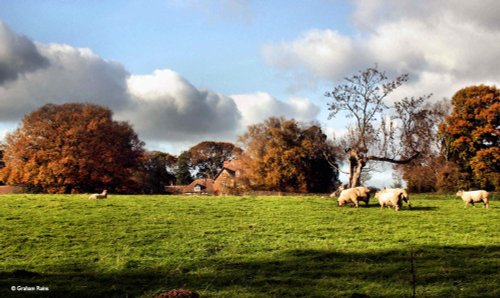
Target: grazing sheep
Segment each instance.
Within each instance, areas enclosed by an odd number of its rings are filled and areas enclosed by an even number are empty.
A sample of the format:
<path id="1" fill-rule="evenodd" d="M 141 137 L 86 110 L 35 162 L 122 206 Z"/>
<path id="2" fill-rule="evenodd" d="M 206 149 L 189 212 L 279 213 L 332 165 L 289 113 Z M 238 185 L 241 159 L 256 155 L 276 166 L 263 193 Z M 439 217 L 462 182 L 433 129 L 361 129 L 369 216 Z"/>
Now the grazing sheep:
<path id="1" fill-rule="evenodd" d="M 402 200 L 406 203 L 408 204 L 408 208 L 411 209 L 412 205 L 409 199 L 409 196 L 407 191 L 405 190 L 407 189 L 399 188 L 395 188 L 391 189 L 384 189 L 383 192 L 391 192 L 397 195 L 401 195 Z"/>
<path id="2" fill-rule="evenodd" d="M 342 206 L 346 204 L 347 203 L 354 203 L 355 207 L 358 208 L 359 206 L 359 201 L 364 201 L 368 206 L 369 200 L 369 195 L 370 191 L 368 188 L 364 187 L 354 187 L 356 188 L 351 188 L 342 190 L 338 199 L 338 206 Z"/>
<path id="3" fill-rule="evenodd" d="M 393 189 L 386 189 L 381 191 L 380 191 L 375 194 L 375 198 L 377 198 L 382 209 L 386 206 L 390 207 L 390 205 L 394 207 L 396 211 L 399 211 L 401 208 L 404 194 L 400 191 L 393 191 Z"/>
<path id="4" fill-rule="evenodd" d="M 483 208 L 489 208 L 489 200 L 488 196 L 489 194 L 488 192 L 484 190 L 470 191 L 466 192 L 462 190 L 461 190 L 456 193 L 456 195 L 461 197 L 463 200 L 465 204 L 464 208 L 466 208 L 469 203 L 475 208 L 474 203 L 484 202 Z"/>
<path id="5" fill-rule="evenodd" d="M 102 199 L 107 198 L 107 190 L 102 190 L 104 191 L 100 194 L 93 194 L 89 196 L 89 199 Z"/>

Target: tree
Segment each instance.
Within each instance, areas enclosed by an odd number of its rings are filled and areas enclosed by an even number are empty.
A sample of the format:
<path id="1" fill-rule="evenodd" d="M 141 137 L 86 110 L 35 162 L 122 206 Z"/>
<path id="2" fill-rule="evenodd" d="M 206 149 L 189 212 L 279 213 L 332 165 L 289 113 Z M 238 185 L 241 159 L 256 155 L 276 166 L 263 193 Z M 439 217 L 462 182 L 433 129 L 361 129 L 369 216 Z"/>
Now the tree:
<path id="1" fill-rule="evenodd" d="M 204 141 L 190 148 L 189 150 L 191 161 L 191 165 L 198 178 L 214 178 L 223 167 L 225 161 L 236 158 L 243 151 L 232 143 L 222 142 Z"/>
<path id="2" fill-rule="evenodd" d="M 459 186 L 463 188 L 477 187 L 500 190 L 500 90 L 493 86 L 480 85 L 464 88 L 456 92 L 452 99 L 453 111 L 445 120 L 440 129 L 446 149 L 446 158 L 458 166 L 460 174 Z"/>
<path id="3" fill-rule="evenodd" d="M 23 184 L 38 190 L 51 193 L 63 193 L 92 192 L 98 189 L 107 189 L 111 191 L 124 191 L 129 185 L 131 172 L 137 165 L 139 159 L 143 152 L 143 145 L 129 124 L 125 122 L 117 122 L 112 119 L 112 112 L 107 108 L 91 104 L 66 103 L 61 105 L 47 104 L 24 117 L 20 126 L 16 131 L 7 135 L 4 150 L 5 167 L 1 172 L 2 179 L 8 184 Z"/>
<path id="4" fill-rule="evenodd" d="M 389 162 L 395 164 L 403 164 L 417 158 L 428 142 L 427 135 L 429 116 L 429 111 L 423 108 L 423 104 L 431 95 L 415 98 L 405 98 L 395 103 L 392 108 L 385 103 L 390 94 L 408 80 L 408 75 L 404 74 L 391 81 L 385 74 L 375 67 L 366 69 L 358 74 L 346 79 L 346 83 L 338 85 L 330 92 L 326 92 L 325 96 L 331 98 L 328 107 L 330 112 L 329 119 L 334 118 L 340 112 L 346 113 L 346 117 L 354 119 L 354 123 L 348 127 L 348 134 L 337 140 L 339 146 L 343 148 L 347 155 L 349 163 L 349 188 L 359 185 L 362 172 L 368 162 L 374 161 Z"/>
<path id="5" fill-rule="evenodd" d="M 165 193 L 165 186 L 175 183 L 176 178 L 174 172 L 177 161 L 176 157 L 167 153 L 156 151 L 152 151 L 150 152 L 145 152 L 141 159 L 141 163 L 140 170 L 136 172 L 136 180 L 142 193 L 152 194 Z"/>
<path id="6" fill-rule="evenodd" d="M 176 179 L 176 184 L 179 185 L 185 185 L 190 184 L 193 180 L 193 178 L 191 174 L 191 159 L 190 152 L 188 151 L 183 151 L 179 156 L 177 160 L 176 173 L 175 175 Z"/>
<path id="7" fill-rule="evenodd" d="M 271 117 L 263 123 L 249 126 L 247 131 L 240 139 L 244 149 L 241 159 L 243 170 L 239 182 L 249 189 L 256 190 L 294 192 L 324 192 L 331 191 L 338 179 L 338 172 L 332 171 L 330 164 L 335 161 L 334 150 L 331 145 L 326 141 L 326 137 L 317 125 L 302 125 L 294 120 L 287 120 L 280 118 Z"/>
<path id="8" fill-rule="evenodd" d="M 423 123 L 427 126 L 425 130 L 430 135 L 424 140 L 428 142 L 420 153 L 419 157 L 405 164 L 396 165 L 395 170 L 399 172 L 407 183 L 407 187 L 409 191 L 418 193 L 423 192 L 448 191 L 450 180 L 452 176 L 450 176 L 452 167 L 447 162 L 444 156 L 442 143 L 440 141 L 439 126 L 449 114 L 451 109 L 451 104 L 449 100 L 445 99 L 425 106 L 429 113 L 428 121 Z"/>

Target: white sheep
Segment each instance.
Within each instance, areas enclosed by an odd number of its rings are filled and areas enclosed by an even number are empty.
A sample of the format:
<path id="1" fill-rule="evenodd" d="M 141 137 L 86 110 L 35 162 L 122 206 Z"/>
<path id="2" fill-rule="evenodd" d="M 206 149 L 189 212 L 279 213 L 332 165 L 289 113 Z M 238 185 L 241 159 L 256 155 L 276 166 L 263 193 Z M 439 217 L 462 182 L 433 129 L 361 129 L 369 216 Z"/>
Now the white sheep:
<path id="1" fill-rule="evenodd" d="M 466 192 L 462 190 L 461 190 L 456 193 L 456 195 L 461 197 L 463 200 L 465 204 L 464 208 L 466 208 L 469 203 L 475 208 L 474 203 L 484 202 L 483 208 L 489 208 L 489 200 L 488 196 L 489 194 L 487 191 L 483 190 L 470 191 Z"/>
<path id="2" fill-rule="evenodd" d="M 355 207 L 358 208 L 359 206 L 359 201 L 364 201 L 367 206 L 369 202 L 369 198 L 370 190 L 366 187 L 354 187 L 356 188 L 351 188 L 342 190 L 338 199 L 338 206 L 342 206 L 346 204 L 347 203 L 354 203 Z"/>
<path id="3" fill-rule="evenodd" d="M 400 195 L 402 200 L 403 201 L 408 204 L 408 208 L 411 209 L 412 205 L 409 199 L 409 196 L 407 190 L 403 188 L 399 188 L 387 189 L 387 188 L 382 191 L 387 192 L 391 192 L 395 194 L 396 195 Z"/>
<path id="4" fill-rule="evenodd" d="M 410 208 L 411 204 L 409 201 L 409 197 L 407 191 L 404 189 L 399 188 L 397 189 L 385 189 L 376 193 L 374 198 L 377 198 L 382 210 L 386 206 L 390 207 L 390 205 L 394 207 L 396 211 L 399 211 L 401 208 L 403 200 L 407 202 Z"/>
<path id="5" fill-rule="evenodd" d="M 89 199 L 102 199 L 107 198 L 107 190 L 102 190 L 104 191 L 100 194 L 98 194 L 96 193 L 89 196 Z"/>

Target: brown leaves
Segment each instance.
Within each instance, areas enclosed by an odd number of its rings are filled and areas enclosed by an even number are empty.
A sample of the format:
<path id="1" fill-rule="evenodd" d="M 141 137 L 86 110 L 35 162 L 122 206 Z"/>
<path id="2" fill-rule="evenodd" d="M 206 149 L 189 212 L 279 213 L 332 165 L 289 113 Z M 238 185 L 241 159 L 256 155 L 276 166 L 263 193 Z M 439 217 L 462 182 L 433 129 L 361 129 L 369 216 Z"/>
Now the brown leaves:
<path id="1" fill-rule="evenodd" d="M 449 159 L 454 161 L 459 164 L 462 172 L 468 174 L 467 180 L 473 178 L 476 182 L 477 186 L 481 187 L 500 188 L 499 168 L 500 158 L 500 90 L 493 86 L 487 86 L 481 85 L 468 87 L 460 90 L 455 94 L 452 100 L 453 108 L 452 112 L 440 129 L 444 139 L 448 143 L 449 149 L 447 153 Z"/>
<path id="2" fill-rule="evenodd" d="M 329 156 L 334 161 L 333 148 L 326 141 L 326 137 L 318 126 L 313 125 L 304 127 L 294 120 L 289 120 L 271 117 L 263 123 L 249 127 L 247 132 L 240 139 L 246 149 L 241 158 L 244 172 L 240 180 L 249 188 L 267 191 L 301 192 L 322 191 L 326 192 L 338 176 L 338 172 L 330 167 L 325 156 Z"/>
<path id="3" fill-rule="evenodd" d="M 73 192 L 94 191 L 99 188 L 107 188 L 111 190 L 125 187 L 130 175 L 130 170 L 136 166 L 137 162 L 143 151 L 143 144 L 132 129 L 127 123 L 112 121 L 112 112 L 106 108 L 90 104 L 68 104 L 58 105 L 48 104 L 24 117 L 22 124 L 16 131 L 8 136 L 5 146 L 5 158 L 6 167 L 2 171 L 3 180 L 12 184 L 27 184 L 41 189 L 48 192 Z"/>

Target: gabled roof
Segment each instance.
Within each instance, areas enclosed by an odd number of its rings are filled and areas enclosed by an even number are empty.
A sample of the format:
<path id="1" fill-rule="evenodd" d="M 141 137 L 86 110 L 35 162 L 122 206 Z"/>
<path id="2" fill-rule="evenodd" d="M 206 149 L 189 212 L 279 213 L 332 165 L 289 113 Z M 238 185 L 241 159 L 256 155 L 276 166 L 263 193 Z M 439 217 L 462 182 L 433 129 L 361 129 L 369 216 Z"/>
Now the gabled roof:
<path id="1" fill-rule="evenodd" d="M 176 193 L 193 193 L 196 186 L 199 185 L 203 191 L 204 192 L 209 193 L 213 193 L 214 191 L 214 186 L 213 188 L 214 180 L 212 179 L 196 179 L 193 181 L 188 185 L 184 185 L 166 186 L 166 188 L 165 188 L 167 192 Z"/>
<path id="2" fill-rule="evenodd" d="M 185 192 L 192 192 L 197 185 L 200 185 L 206 192 L 210 192 L 209 193 L 214 191 L 213 187 L 214 181 L 213 179 L 205 179 L 201 178 L 203 179 L 196 179 L 190 184 L 186 186 L 185 187 Z"/>
<path id="3" fill-rule="evenodd" d="M 225 171 L 227 171 L 232 177 L 236 176 L 236 172 L 241 169 L 241 163 L 237 160 L 231 160 L 227 161 L 224 161 L 224 165 L 223 167 L 218 173 L 215 177 L 214 180 L 215 180 Z"/>

